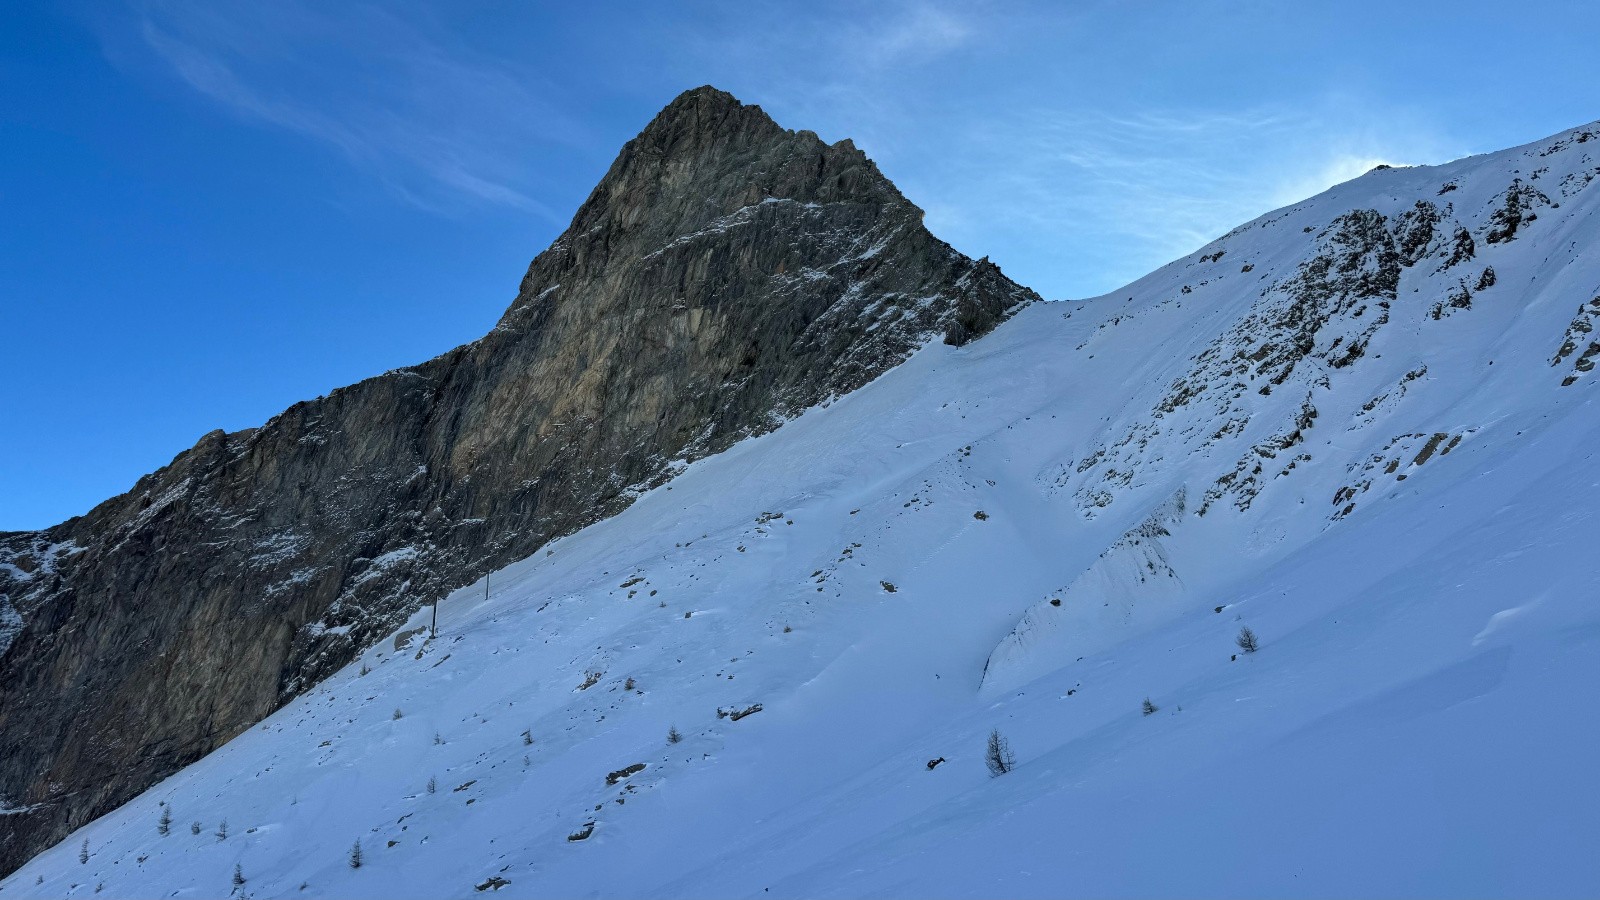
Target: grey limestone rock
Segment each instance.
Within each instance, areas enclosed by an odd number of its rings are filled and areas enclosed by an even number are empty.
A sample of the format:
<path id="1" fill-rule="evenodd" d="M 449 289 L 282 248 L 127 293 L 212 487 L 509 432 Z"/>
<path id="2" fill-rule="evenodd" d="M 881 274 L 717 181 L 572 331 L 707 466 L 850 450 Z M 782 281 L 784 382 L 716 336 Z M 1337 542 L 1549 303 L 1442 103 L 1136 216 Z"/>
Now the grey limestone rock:
<path id="1" fill-rule="evenodd" d="M 26 811 L 0 816 L 0 874 L 235 736 L 397 628 L 417 607 L 628 505 L 638 491 L 669 479 L 673 462 L 713 453 L 882 374 L 932 339 L 962 345 L 1037 297 L 986 260 L 972 261 L 928 233 L 917 210 L 849 140 L 828 146 L 810 132 L 784 130 L 759 109 L 705 86 L 680 95 L 625 147 L 563 235 L 533 261 L 510 308 L 489 335 L 419 365 L 387 373 L 290 408 L 257 429 L 207 435 L 173 462 L 87 514 L 43 531 L 0 535 L 0 803 Z"/>

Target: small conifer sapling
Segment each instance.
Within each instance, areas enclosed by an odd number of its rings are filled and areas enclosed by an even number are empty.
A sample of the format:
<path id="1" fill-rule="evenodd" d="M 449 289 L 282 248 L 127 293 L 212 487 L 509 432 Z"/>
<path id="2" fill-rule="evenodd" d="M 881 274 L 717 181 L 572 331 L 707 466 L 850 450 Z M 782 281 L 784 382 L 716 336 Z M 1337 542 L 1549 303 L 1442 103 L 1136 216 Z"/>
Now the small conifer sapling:
<path id="1" fill-rule="evenodd" d="M 1007 739 L 997 729 L 991 731 L 987 744 L 985 755 L 986 765 L 992 777 L 996 777 L 1010 772 L 1015 766 L 1015 761 Z"/>

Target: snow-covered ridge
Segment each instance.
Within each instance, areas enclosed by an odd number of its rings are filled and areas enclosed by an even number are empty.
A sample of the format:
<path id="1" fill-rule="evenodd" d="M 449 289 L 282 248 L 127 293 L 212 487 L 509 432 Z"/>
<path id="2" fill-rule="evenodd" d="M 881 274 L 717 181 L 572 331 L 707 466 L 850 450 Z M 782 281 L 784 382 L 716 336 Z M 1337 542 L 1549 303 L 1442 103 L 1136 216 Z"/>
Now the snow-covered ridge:
<path id="1" fill-rule="evenodd" d="M 1594 229 L 1595 196 L 1574 188 L 1595 165 L 1600 130 L 1580 128 L 1524 148 L 1436 167 L 1376 170 L 1308 202 L 1262 217 L 1121 291 L 1127 310 L 1101 320 L 1079 350 L 1116 353 L 1107 342 L 1170 323 L 1181 327 L 1157 333 L 1162 351 L 1139 379 L 1144 384 L 1078 454 L 1046 473 L 1049 491 L 1070 493 L 1085 517 L 1097 516 L 1116 501 L 1159 504 L 1176 489 L 1196 496 L 1194 515 L 1175 522 L 1160 544 L 1119 542 L 1090 573 L 1169 545 L 1180 562 L 1168 566 L 1130 560 L 1117 583 L 1093 582 L 1087 591 L 1113 608 L 1161 603 L 1159 596 L 1188 575 L 1192 594 L 1217 588 L 1204 582 L 1219 544 L 1263 558 L 1288 552 L 1435 461 L 1440 462 L 1542 386 L 1571 386 L 1583 372 L 1546 372 L 1539 346 L 1583 350 L 1588 305 L 1556 336 L 1552 296 L 1600 296 L 1600 280 L 1581 240 Z M 1010 684 L 1035 673 L 1100 629 L 1079 629 L 1021 663 L 1016 647 L 1083 614 L 1081 603 L 1034 607 L 1002 645 L 989 676 Z M 1233 532 L 1241 523 L 1205 521 L 1224 505 L 1263 523 L 1242 540 Z M 1296 508 L 1250 514 L 1265 493 L 1292 501 Z M 1554 201 L 1537 186 L 1554 182 L 1565 187 Z M 1496 399 L 1490 380 L 1515 385 Z"/>
<path id="2" fill-rule="evenodd" d="M 1590 557 L 1600 499 L 1592 374 L 1600 299 L 1600 133 L 1591 126 L 1513 150 L 1429 168 L 1383 169 L 1260 219 L 1106 297 L 1032 307 L 969 347 L 930 346 L 874 384 L 683 470 L 629 508 L 442 602 L 437 639 L 425 640 L 428 610 L 350 667 L 233 742 L 30 863 L 0 886 L 5 896 L 218 896 L 239 866 L 247 896 L 904 896 L 1585 894 L 1600 880 L 1593 858 L 1600 780 L 1589 761 L 1600 723 L 1573 692 L 1600 677 L 1600 618 Z M 990 779 L 981 757 L 991 728 L 1011 741 L 1017 769 Z M 1254 654 L 1234 644 L 1243 625 L 1262 637 Z"/>

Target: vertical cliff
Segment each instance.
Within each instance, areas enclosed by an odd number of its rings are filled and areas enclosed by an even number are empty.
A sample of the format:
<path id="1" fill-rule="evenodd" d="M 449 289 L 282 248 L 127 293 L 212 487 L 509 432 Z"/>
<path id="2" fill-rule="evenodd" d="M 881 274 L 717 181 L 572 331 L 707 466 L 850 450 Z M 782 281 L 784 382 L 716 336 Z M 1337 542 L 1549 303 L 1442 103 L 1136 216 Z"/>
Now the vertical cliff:
<path id="1" fill-rule="evenodd" d="M 207 435 L 171 463 L 86 515 L 41 532 L 0 534 L 0 807 L 0 873 L 218 746 L 339 666 L 427 600 L 626 506 L 637 489 L 670 477 L 675 462 L 710 454 L 822 401 L 860 387 L 934 338 L 964 344 L 1036 297 L 986 261 L 970 260 L 929 234 L 918 210 L 847 140 L 828 146 L 810 132 L 783 130 L 761 111 L 709 87 L 679 96 L 627 145 L 561 237 L 532 262 L 514 302 L 488 336 L 415 367 L 397 370 L 290 408 L 258 429 Z"/>

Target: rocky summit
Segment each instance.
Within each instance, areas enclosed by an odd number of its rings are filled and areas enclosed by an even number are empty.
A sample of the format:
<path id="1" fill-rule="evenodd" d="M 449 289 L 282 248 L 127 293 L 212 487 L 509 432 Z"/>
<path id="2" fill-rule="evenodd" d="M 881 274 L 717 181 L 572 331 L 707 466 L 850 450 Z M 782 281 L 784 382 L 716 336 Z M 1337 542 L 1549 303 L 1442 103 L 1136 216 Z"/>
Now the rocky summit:
<path id="1" fill-rule="evenodd" d="M 257 429 L 210 433 L 168 465 L 85 515 L 42 531 L 0 534 L 0 873 L 11 872 L 37 852 L 216 748 L 315 684 L 431 600 L 629 505 L 640 491 L 669 479 L 684 465 L 868 383 L 933 339 L 963 345 L 1037 298 L 987 261 L 966 258 L 925 230 L 921 215 L 853 144 L 779 127 L 759 108 L 706 86 L 680 95 L 625 147 L 563 235 L 533 261 L 510 308 L 487 336 L 415 367 L 396 370 L 292 407 Z"/>

